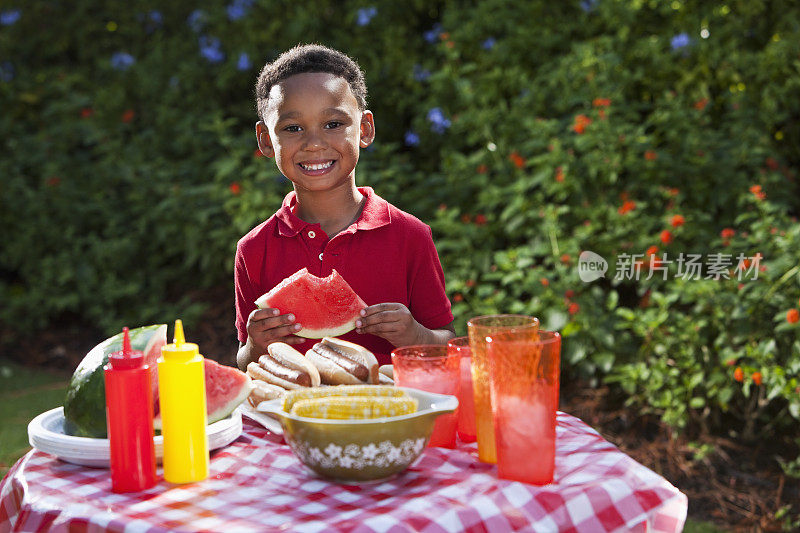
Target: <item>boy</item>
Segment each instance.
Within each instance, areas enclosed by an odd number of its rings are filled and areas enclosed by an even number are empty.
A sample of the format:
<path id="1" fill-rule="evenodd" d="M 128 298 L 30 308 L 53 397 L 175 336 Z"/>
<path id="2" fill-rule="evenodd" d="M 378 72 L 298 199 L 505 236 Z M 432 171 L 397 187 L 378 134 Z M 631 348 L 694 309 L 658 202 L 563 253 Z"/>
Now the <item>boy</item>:
<path id="1" fill-rule="evenodd" d="M 238 241 L 235 262 L 236 322 L 240 344 L 236 363 L 242 369 L 266 352 L 267 344 L 278 341 L 293 344 L 302 354 L 316 342 L 293 335 L 301 328 L 292 315 L 275 309 L 255 309 L 255 299 L 304 266 L 313 274 L 324 278 L 335 268 L 367 304 L 356 324 L 356 330 L 341 337 L 372 350 L 381 364 L 388 364 L 393 347 L 415 344 L 444 344 L 454 336 L 453 317 L 444 287 L 444 277 L 429 226 L 380 198 L 370 187 L 356 187 L 355 170 L 360 148 L 370 146 L 376 133 L 372 114 L 366 107 L 366 88 L 363 72 L 349 56 L 319 45 L 302 45 L 289 50 L 262 70 L 255 88 L 259 118 L 256 127 L 257 144 L 265 156 L 274 157 L 279 170 L 294 184 L 276 213 Z"/>

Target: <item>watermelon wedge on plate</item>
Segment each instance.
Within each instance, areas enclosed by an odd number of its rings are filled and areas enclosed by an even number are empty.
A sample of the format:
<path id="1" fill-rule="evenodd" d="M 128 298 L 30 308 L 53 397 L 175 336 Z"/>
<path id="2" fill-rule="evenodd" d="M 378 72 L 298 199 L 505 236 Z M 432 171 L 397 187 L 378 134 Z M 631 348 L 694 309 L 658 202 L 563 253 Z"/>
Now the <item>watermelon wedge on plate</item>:
<path id="1" fill-rule="evenodd" d="M 329 276 L 321 278 L 309 273 L 307 268 L 303 268 L 284 280 L 267 293 L 258 298 L 255 303 L 260 308 L 276 308 L 283 314 L 291 313 L 295 315 L 296 321 L 304 327 L 296 333 L 297 336 L 314 339 L 326 337 L 337 337 L 354 329 L 356 320 L 360 317 L 360 312 L 367 305 L 355 292 L 341 275 L 334 268 Z"/>

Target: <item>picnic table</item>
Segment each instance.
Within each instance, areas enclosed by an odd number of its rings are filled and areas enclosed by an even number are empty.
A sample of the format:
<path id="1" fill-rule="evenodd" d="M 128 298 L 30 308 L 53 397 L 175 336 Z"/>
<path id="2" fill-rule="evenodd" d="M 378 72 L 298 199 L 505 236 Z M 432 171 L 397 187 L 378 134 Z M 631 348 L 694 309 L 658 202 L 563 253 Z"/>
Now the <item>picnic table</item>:
<path id="1" fill-rule="evenodd" d="M 0 531 L 130 531 L 153 532 L 182 531 L 266 531 L 277 530 L 311 532 L 344 531 L 360 532 L 569 531 L 575 532 L 622 531 L 681 532 L 687 513 L 687 497 L 665 479 L 626 455 L 578 418 L 559 411 L 557 418 L 556 466 L 554 483 L 542 487 L 497 479 L 496 466 L 478 462 L 476 444 L 459 443 L 456 449 L 428 448 L 408 470 L 387 480 L 362 484 L 333 482 L 318 477 L 299 462 L 281 437 L 245 417 L 242 434 L 228 446 L 212 452 L 208 480 L 177 486 L 163 481 L 141 493 L 112 494 L 109 470 L 69 464 L 34 448 L 13 466 L 0 485 Z"/>

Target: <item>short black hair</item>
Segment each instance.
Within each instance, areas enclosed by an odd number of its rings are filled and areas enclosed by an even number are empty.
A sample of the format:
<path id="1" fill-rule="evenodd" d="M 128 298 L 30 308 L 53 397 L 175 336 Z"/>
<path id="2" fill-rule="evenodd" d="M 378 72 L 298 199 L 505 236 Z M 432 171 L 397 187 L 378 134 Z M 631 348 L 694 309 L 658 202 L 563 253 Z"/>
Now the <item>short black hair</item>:
<path id="1" fill-rule="evenodd" d="M 265 120 L 269 94 L 272 86 L 294 75 L 304 73 L 327 73 L 344 78 L 348 83 L 362 111 L 366 109 L 366 103 L 367 91 L 364 74 L 356 61 L 341 52 L 319 44 L 307 44 L 296 46 L 281 54 L 275 61 L 264 66 L 257 80 L 255 90 L 257 111 L 260 118 Z"/>

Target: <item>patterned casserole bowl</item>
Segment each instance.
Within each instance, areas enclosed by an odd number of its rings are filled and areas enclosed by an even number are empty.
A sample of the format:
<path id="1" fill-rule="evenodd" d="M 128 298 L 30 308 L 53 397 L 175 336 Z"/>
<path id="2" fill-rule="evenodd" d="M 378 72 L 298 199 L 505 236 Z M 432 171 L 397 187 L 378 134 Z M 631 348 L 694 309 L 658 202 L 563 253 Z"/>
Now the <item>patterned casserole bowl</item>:
<path id="1" fill-rule="evenodd" d="M 399 387 L 418 400 L 418 410 L 414 413 L 399 416 L 352 420 L 317 419 L 297 416 L 283 411 L 281 399 L 262 402 L 256 410 L 276 416 L 280 421 L 286 441 L 299 460 L 309 468 L 323 477 L 343 481 L 371 481 L 386 478 L 403 471 L 418 458 L 429 441 L 435 420 L 440 415 L 454 412 L 459 404 L 455 396 L 430 393 L 415 389 Z"/>

